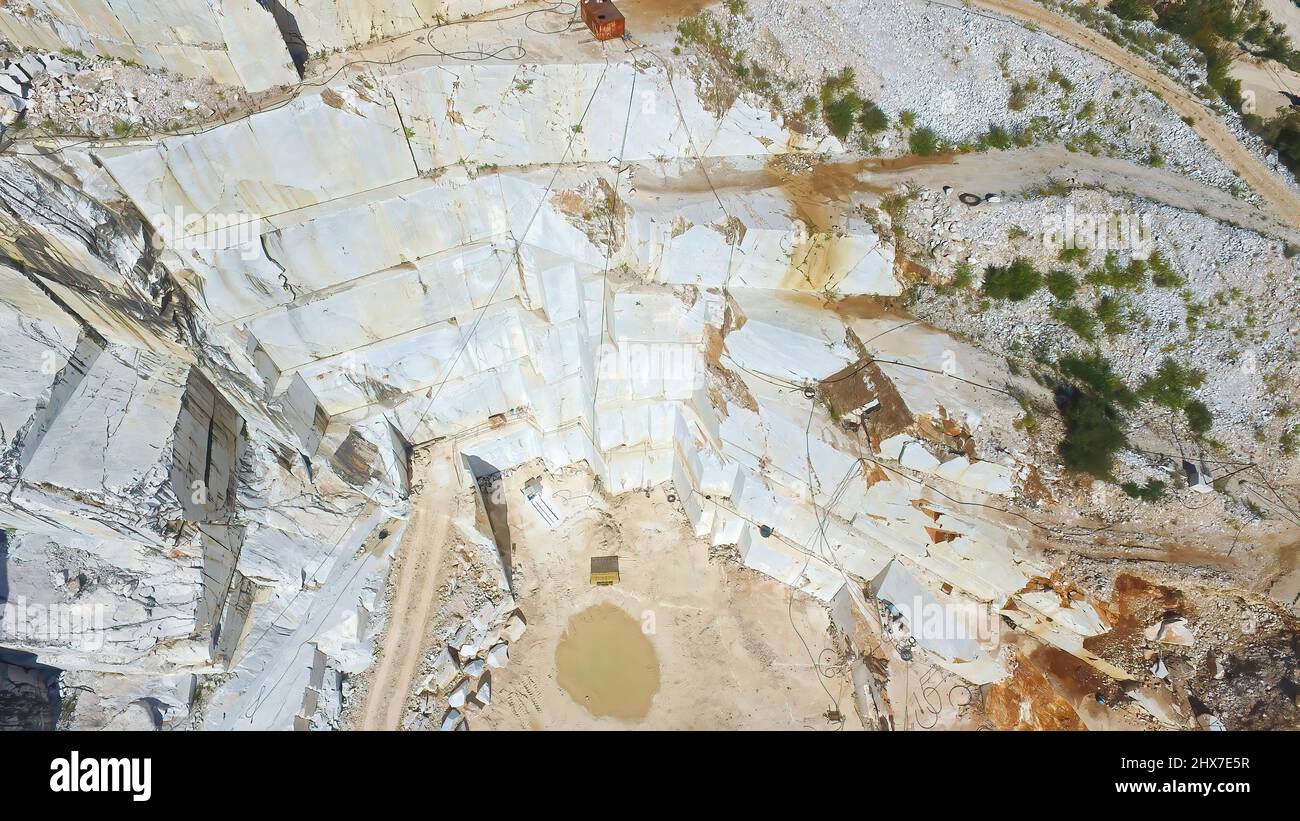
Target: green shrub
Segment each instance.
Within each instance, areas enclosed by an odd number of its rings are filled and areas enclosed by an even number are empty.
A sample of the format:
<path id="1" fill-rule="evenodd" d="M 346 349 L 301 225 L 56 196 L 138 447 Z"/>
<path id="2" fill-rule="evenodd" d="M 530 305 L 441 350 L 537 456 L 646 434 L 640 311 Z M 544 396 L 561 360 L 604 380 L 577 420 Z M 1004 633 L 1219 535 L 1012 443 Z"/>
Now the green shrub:
<path id="1" fill-rule="evenodd" d="M 1012 136 L 1012 142 L 1018 147 L 1024 148 L 1034 144 L 1036 138 L 1038 133 L 1038 126 L 1032 122 L 1028 127 L 1017 127 Z"/>
<path id="2" fill-rule="evenodd" d="M 1061 269 L 1053 269 L 1046 277 L 1046 285 L 1051 294 L 1056 298 L 1063 301 L 1070 301 L 1077 291 L 1078 285 L 1077 281 L 1068 271 Z"/>
<path id="3" fill-rule="evenodd" d="M 1128 325 L 1126 316 L 1127 306 L 1123 299 L 1117 296 L 1103 295 L 1095 305 L 1096 315 L 1104 330 L 1109 335 L 1117 335 L 1128 331 Z"/>
<path id="4" fill-rule="evenodd" d="M 834 100 L 824 106 L 824 121 L 833 135 L 842 140 L 848 137 L 853 128 L 862 100 L 855 94 L 852 93 Z"/>
<path id="5" fill-rule="evenodd" d="M 1158 250 L 1152 252 L 1147 261 L 1147 266 L 1150 270 L 1153 284 L 1162 288 L 1175 288 L 1183 284 L 1183 280 Z"/>
<path id="6" fill-rule="evenodd" d="M 681 45 L 694 44 L 704 46 L 717 45 L 721 36 L 721 27 L 707 12 L 703 12 L 682 20 L 677 25 L 677 40 Z"/>
<path id="7" fill-rule="evenodd" d="M 1088 282 L 1097 285 L 1107 285 L 1117 289 L 1134 290 L 1140 289 L 1144 282 L 1147 269 L 1147 262 L 1134 257 L 1126 266 L 1119 265 L 1115 252 L 1111 251 L 1107 255 L 1102 266 L 1089 272 L 1084 279 Z"/>
<path id="8" fill-rule="evenodd" d="M 909 149 L 912 154 L 919 156 L 928 156 L 938 153 L 940 148 L 938 138 L 934 131 L 926 126 L 915 130 L 909 135 Z"/>
<path id="9" fill-rule="evenodd" d="M 1157 502 L 1165 496 L 1166 484 L 1161 480 L 1150 480 L 1143 486 L 1129 481 L 1120 486 L 1129 497 L 1149 502 Z"/>
<path id="10" fill-rule="evenodd" d="M 820 88 L 821 101 L 824 106 L 830 104 L 833 100 L 854 89 L 854 70 L 850 67 L 845 67 L 840 73 L 824 78 Z"/>
<path id="11" fill-rule="evenodd" d="M 1027 107 L 1032 97 L 1032 92 L 1029 87 L 1024 86 L 1017 82 L 1012 84 L 1008 102 L 1008 109 L 1014 111 L 1020 111 Z"/>
<path id="12" fill-rule="evenodd" d="M 1074 88 L 1072 82 L 1064 74 L 1054 67 L 1049 71 L 1048 80 L 1056 84 L 1066 91 L 1070 91 Z"/>
<path id="13" fill-rule="evenodd" d="M 1280 435 L 1279 440 L 1283 454 L 1289 456 L 1295 454 L 1300 447 L 1300 425 L 1296 425 L 1284 430 Z"/>
<path id="14" fill-rule="evenodd" d="M 1261 125 L 1257 130 L 1263 140 L 1278 151 L 1279 158 L 1291 171 L 1300 174 L 1300 112 L 1283 109 L 1272 119 Z"/>
<path id="15" fill-rule="evenodd" d="M 848 139 L 856 127 L 861 127 L 863 134 L 859 135 L 858 143 L 869 147 L 873 143 L 865 138 L 885 130 L 889 124 L 889 117 L 876 103 L 860 96 L 855 89 L 853 69 L 845 68 L 838 73 L 823 79 L 817 97 L 805 96 L 802 106 L 804 114 L 812 116 L 820 109 L 824 121 L 829 131 L 840 140 Z"/>
<path id="16" fill-rule="evenodd" d="M 1058 449 L 1063 461 L 1069 469 L 1105 479 L 1110 477 L 1114 455 L 1128 443 L 1121 426 L 1122 421 L 1117 411 L 1098 395 L 1086 390 L 1074 389 L 1069 391 L 1059 405 L 1067 432 Z"/>
<path id="17" fill-rule="evenodd" d="M 1002 150 L 1006 150 L 1010 148 L 1012 144 L 1012 138 L 1005 129 L 999 126 L 995 125 L 990 127 L 989 131 L 984 135 L 980 139 L 981 144 L 987 147 Z"/>
<path id="18" fill-rule="evenodd" d="M 1097 322 L 1087 310 L 1077 305 L 1060 306 L 1052 308 L 1052 317 L 1062 323 L 1082 339 L 1090 342 L 1095 341 Z"/>
<path id="19" fill-rule="evenodd" d="M 1017 256 L 1008 266 L 989 266 L 984 273 L 983 291 L 992 298 L 1023 301 L 1037 291 L 1042 284 L 1042 276 L 1028 259 Z"/>
<path id="20" fill-rule="evenodd" d="M 1138 391 L 1138 396 L 1172 410 L 1183 410 L 1190 400 L 1189 392 L 1203 384 L 1205 377 L 1204 371 L 1186 368 L 1167 356 L 1158 367 L 1155 373 L 1144 381 Z"/>
<path id="21" fill-rule="evenodd" d="M 1134 21 L 1148 21 L 1155 18 L 1152 1 L 1148 0 L 1111 0 L 1107 7 L 1108 10 L 1122 19 Z"/>
<path id="22" fill-rule="evenodd" d="M 1066 378 L 1100 396 L 1105 402 L 1129 409 L 1136 408 L 1138 401 L 1136 395 L 1127 387 L 1106 358 L 1098 353 L 1085 355 L 1067 356 L 1058 361 L 1058 368 Z"/>
<path id="23" fill-rule="evenodd" d="M 1072 152 L 1076 152 L 1081 150 L 1094 156 L 1099 156 L 1106 147 L 1106 143 L 1100 134 L 1094 130 L 1089 130 L 1079 137 L 1071 137 L 1065 144 L 1066 149 Z"/>
<path id="24" fill-rule="evenodd" d="M 1205 434 L 1211 429 L 1213 422 L 1213 417 L 1211 412 L 1205 404 L 1199 400 L 1191 400 L 1184 407 L 1184 411 L 1188 425 L 1192 432 L 1198 436 Z"/>
<path id="25" fill-rule="evenodd" d="M 1157 14 L 1157 22 L 1160 27 L 1179 35 L 1190 45 L 1197 49 L 1206 66 L 1208 86 L 1235 109 L 1240 110 L 1243 101 L 1239 82 L 1230 76 L 1231 64 L 1236 55 L 1236 41 L 1243 37 L 1252 26 L 1252 14 L 1249 4 L 1238 4 L 1230 0 L 1177 0 L 1162 7 Z"/>
<path id="26" fill-rule="evenodd" d="M 1090 249 L 1077 247 L 1071 248 L 1062 248 L 1058 253 L 1058 259 L 1063 262 L 1075 264 L 1081 266 L 1086 264 L 1090 255 Z"/>
<path id="27" fill-rule="evenodd" d="M 858 119 L 859 125 L 869 134 L 875 134 L 883 131 L 889 127 L 889 117 L 874 101 L 864 100 Z"/>
<path id="28" fill-rule="evenodd" d="M 1067 467 L 1101 478 L 1109 478 L 1114 455 L 1127 444 L 1123 424 L 1122 409 L 1136 407 L 1137 398 L 1114 371 L 1109 361 L 1098 353 L 1064 357 L 1058 363 L 1058 368 L 1065 382 L 1057 389 L 1058 405 L 1067 431 L 1058 449 Z"/>

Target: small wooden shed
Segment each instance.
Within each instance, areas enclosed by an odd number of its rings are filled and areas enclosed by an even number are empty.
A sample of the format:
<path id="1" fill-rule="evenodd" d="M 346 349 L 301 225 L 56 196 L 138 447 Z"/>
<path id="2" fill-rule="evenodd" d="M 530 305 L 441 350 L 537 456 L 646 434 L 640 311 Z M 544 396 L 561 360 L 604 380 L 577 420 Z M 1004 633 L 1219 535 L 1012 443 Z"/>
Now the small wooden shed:
<path id="1" fill-rule="evenodd" d="M 625 29 L 625 18 L 613 3 L 608 0 L 582 0 L 581 4 L 582 16 L 585 23 L 597 39 L 603 41 L 617 38 L 623 36 Z"/>

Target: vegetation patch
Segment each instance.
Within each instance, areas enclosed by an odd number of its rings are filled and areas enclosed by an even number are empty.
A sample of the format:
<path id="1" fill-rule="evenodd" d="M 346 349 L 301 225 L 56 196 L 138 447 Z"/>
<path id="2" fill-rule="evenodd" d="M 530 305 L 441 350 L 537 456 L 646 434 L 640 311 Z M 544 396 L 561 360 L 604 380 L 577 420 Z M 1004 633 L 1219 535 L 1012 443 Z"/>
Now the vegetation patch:
<path id="1" fill-rule="evenodd" d="M 1152 376 L 1145 379 L 1138 391 L 1139 397 L 1170 409 L 1182 410 L 1190 400 L 1190 391 L 1201 386 L 1205 378 L 1205 373 L 1199 370 L 1186 368 L 1171 358 L 1166 357 Z"/>
<path id="2" fill-rule="evenodd" d="M 1129 329 L 1128 316 L 1128 305 L 1121 296 L 1107 294 L 1100 297 L 1095 304 L 1096 317 L 1107 335 L 1116 335 L 1124 333 Z"/>
<path id="3" fill-rule="evenodd" d="M 1103 479 L 1110 479 L 1115 454 L 1127 445 L 1123 412 L 1136 406 L 1137 398 L 1114 371 L 1109 361 L 1099 354 L 1062 358 L 1057 365 L 1063 380 L 1056 390 L 1056 404 L 1065 424 L 1066 434 L 1057 448 L 1067 468 Z"/>
<path id="4" fill-rule="evenodd" d="M 1126 265 L 1119 265 L 1115 251 L 1110 251 L 1107 255 L 1103 264 L 1086 275 L 1085 280 L 1093 285 L 1104 285 L 1123 290 L 1140 290 L 1145 281 L 1147 270 L 1147 264 L 1145 260 L 1134 258 Z"/>
<path id="5" fill-rule="evenodd" d="M 1125 482 L 1120 486 L 1129 497 L 1152 503 L 1160 501 L 1165 496 L 1166 484 L 1159 480 L 1148 480 L 1143 486 L 1133 482 Z"/>
<path id="6" fill-rule="evenodd" d="M 1022 301 L 1033 295 L 1042 285 L 1042 275 L 1029 260 L 1023 257 L 1016 257 L 1008 266 L 989 266 L 984 273 L 983 292 L 991 298 Z"/>
<path id="7" fill-rule="evenodd" d="M 1076 305 L 1054 306 L 1051 312 L 1053 318 L 1067 327 L 1083 340 L 1090 342 L 1096 341 L 1097 321 L 1084 307 Z"/>
<path id="8" fill-rule="evenodd" d="M 921 127 L 913 131 L 908 138 L 909 151 L 913 154 L 919 156 L 929 156 L 941 152 L 941 143 L 936 133 L 928 127 Z"/>
<path id="9" fill-rule="evenodd" d="M 1063 301 L 1070 301 L 1078 290 L 1078 283 L 1074 276 L 1064 269 L 1054 269 L 1046 277 L 1046 285 L 1050 293 L 1056 298 Z"/>

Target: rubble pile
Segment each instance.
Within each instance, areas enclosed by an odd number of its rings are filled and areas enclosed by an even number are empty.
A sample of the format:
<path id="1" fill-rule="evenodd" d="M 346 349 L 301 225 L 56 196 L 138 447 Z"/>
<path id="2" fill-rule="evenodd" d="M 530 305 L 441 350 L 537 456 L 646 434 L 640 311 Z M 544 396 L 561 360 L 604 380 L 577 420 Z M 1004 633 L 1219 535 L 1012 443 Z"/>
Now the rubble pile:
<path id="1" fill-rule="evenodd" d="M 172 132 L 225 117 L 251 104 L 252 97 L 240 88 L 219 85 L 210 80 L 183 77 L 113 59 L 98 57 L 88 58 L 77 53 L 28 52 L 6 60 L 4 73 L 0 75 L 0 124 L 9 127 L 24 127 L 49 136 L 125 136 Z"/>
<path id="2" fill-rule="evenodd" d="M 1167 571 L 1154 574 L 1167 582 L 1125 573 L 1116 573 L 1108 606 L 1114 623 L 1109 633 L 1085 641 L 1136 676 L 1123 687 L 1125 694 L 1157 723 L 1169 727 L 1193 729 L 1259 729 L 1276 726 L 1294 726 L 1300 718 L 1300 700 L 1293 680 L 1297 651 L 1293 639 L 1297 626 L 1295 617 L 1274 603 L 1248 593 L 1232 595 L 1213 587 L 1201 587 Z"/>
<path id="3" fill-rule="evenodd" d="M 412 716 L 409 726 L 449 730 L 468 729 L 466 719 L 469 712 L 490 705 L 492 697 L 492 671 L 504 668 L 509 660 L 509 646 L 523 635 L 527 625 L 512 596 L 508 596 L 499 602 L 486 602 L 466 621 L 453 624 L 448 640 L 425 661 L 429 671 L 417 684 L 415 699 L 417 716 Z"/>
<path id="4" fill-rule="evenodd" d="M 76 67 L 69 62 L 49 54 L 28 53 L 16 59 L 4 58 L 4 70 L 0 77 L 0 125 L 7 127 L 18 121 L 31 106 L 34 85 L 39 79 L 48 77 L 54 79 L 61 78 L 76 71 Z"/>

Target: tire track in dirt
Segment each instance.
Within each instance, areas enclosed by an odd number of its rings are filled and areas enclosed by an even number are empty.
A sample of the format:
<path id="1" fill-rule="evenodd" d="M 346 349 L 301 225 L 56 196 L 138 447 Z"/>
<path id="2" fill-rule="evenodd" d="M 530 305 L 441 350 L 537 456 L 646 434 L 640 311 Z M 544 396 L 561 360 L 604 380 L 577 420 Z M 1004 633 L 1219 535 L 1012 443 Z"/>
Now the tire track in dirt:
<path id="1" fill-rule="evenodd" d="M 378 649 L 376 670 L 366 693 L 360 728 L 367 730 L 399 730 L 402 715 L 424 647 L 434 601 L 441 584 L 440 574 L 456 490 L 449 446 L 440 451 L 431 453 L 427 461 L 415 468 L 422 472 L 423 484 L 414 503 L 411 518 L 398 551 L 397 582 L 385 632 Z"/>
<path id="2" fill-rule="evenodd" d="M 1143 83 L 1182 116 L 1191 118 L 1193 127 L 1206 141 L 1227 166 L 1238 173 L 1243 181 L 1259 194 L 1271 211 L 1286 224 L 1300 229 L 1300 194 L 1270 170 L 1254 152 L 1241 143 L 1216 114 L 1179 85 L 1148 62 L 1086 26 L 1026 0 L 968 0 L 972 8 L 990 11 L 1023 23 L 1030 23 L 1039 29 L 1107 61 Z M 929 0 L 935 4 L 960 8 L 956 5 Z"/>

